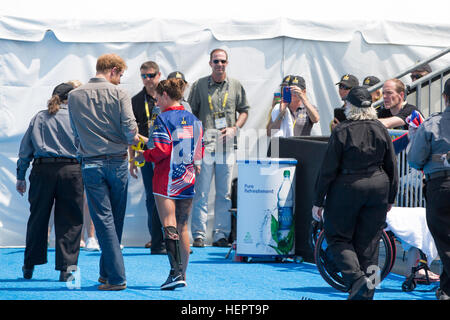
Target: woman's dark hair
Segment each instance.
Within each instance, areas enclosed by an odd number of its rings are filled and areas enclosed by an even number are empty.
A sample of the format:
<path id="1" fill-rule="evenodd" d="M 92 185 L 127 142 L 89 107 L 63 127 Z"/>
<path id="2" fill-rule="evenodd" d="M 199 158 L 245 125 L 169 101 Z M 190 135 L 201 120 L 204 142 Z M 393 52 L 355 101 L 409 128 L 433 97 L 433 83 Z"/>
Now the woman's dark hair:
<path id="1" fill-rule="evenodd" d="M 163 80 L 159 82 L 156 88 L 156 92 L 160 95 L 162 95 L 164 91 L 165 92 L 166 92 L 169 97 L 174 100 L 181 100 L 183 96 L 184 91 L 186 84 L 182 79 L 176 78 L 172 78 L 167 80 Z"/>
<path id="2" fill-rule="evenodd" d="M 47 103 L 48 111 L 51 114 L 55 114 L 59 111 L 60 107 L 60 104 L 68 99 L 68 93 L 75 88 L 74 87 L 73 85 L 69 83 L 62 83 L 55 87 L 53 91 L 52 96 Z"/>
<path id="3" fill-rule="evenodd" d="M 55 114 L 59 111 L 60 107 L 61 101 L 58 95 L 54 95 L 49 99 L 48 104 L 48 112 L 51 114 Z"/>

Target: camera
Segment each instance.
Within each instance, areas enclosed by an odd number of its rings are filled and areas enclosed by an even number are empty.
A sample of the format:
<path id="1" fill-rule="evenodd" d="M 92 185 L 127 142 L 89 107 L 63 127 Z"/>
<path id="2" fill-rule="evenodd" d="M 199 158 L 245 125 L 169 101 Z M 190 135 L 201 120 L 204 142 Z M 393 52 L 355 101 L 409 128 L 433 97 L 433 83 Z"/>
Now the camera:
<path id="1" fill-rule="evenodd" d="M 283 101 L 283 102 L 290 103 L 291 101 L 291 91 L 289 86 L 287 86 L 283 87 L 282 97 Z"/>

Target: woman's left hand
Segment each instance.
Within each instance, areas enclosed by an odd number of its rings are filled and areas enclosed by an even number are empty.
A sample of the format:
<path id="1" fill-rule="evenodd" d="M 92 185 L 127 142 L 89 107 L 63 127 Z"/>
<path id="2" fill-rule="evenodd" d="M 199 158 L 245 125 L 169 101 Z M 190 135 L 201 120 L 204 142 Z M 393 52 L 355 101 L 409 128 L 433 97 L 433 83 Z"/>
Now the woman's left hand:
<path id="1" fill-rule="evenodd" d="M 313 219 L 319 222 L 323 219 L 323 207 L 321 207 L 313 206 L 312 211 L 312 215 Z"/>

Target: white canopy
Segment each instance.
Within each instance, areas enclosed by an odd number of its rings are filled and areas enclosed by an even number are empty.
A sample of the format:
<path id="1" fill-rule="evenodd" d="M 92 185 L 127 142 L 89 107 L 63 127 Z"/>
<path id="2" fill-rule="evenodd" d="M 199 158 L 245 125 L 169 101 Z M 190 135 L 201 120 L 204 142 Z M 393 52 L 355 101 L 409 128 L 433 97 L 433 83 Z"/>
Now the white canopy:
<path id="1" fill-rule="evenodd" d="M 315 135 L 328 135 L 333 108 L 342 105 L 335 84 L 343 74 L 352 73 L 361 80 L 368 75 L 374 75 L 383 80 L 450 45 L 449 1 L 427 1 L 426 5 L 418 1 L 400 2 L 383 0 L 372 3 L 352 0 L 343 1 L 316 1 L 306 4 L 302 1 L 291 0 L 280 2 L 243 1 L 231 0 L 223 2 L 199 1 L 93 1 L 81 0 L 71 3 L 48 1 L 17 1 L 2 3 L 0 14 L 0 246 L 23 245 L 29 205 L 15 190 L 15 171 L 19 144 L 32 116 L 39 110 L 44 109 L 54 87 L 61 82 L 77 79 L 85 83 L 95 74 L 95 63 L 98 55 L 114 51 L 126 60 L 128 67 L 121 84 L 133 96 L 143 87 L 139 75 L 139 67 L 145 61 L 154 59 L 160 66 L 163 79 L 174 70 L 183 71 L 189 84 L 210 73 L 209 52 L 218 46 L 229 52 L 228 76 L 240 79 L 246 89 L 251 108 L 245 129 L 261 130 L 258 134 L 263 137 L 273 95 L 285 74 L 297 74 L 305 77 L 309 99 L 319 109 L 321 121 L 312 128 Z M 130 190 L 124 234 L 124 243 L 130 245 L 141 245 L 148 240 L 142 180 L 130 180 Z M 450 56 L 430 64 L 434 70 L 450 64 Z M 258 148 L 250 144 L 246 156 L 254 156 Z M 404 81 L 409 84 L 410 80 L 405 76 Z"/>

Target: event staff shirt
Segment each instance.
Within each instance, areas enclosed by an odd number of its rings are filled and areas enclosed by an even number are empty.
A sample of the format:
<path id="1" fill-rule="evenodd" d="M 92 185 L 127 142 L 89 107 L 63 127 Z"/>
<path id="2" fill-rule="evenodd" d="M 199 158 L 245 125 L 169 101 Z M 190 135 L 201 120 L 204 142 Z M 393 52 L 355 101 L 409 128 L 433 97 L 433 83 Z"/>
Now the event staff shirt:
<path id="1" fill-rule="evenodd" d="M 216 113 L 224 112 L 226 120 L 227 127 L 234 127 L 237 119 L 236 113 L 248 112 L 250 107 L 248 103 L 245 90 L 238 80 L 227 77 L 223 82 L 219 83 L 214 82 L 211 76 L 206 76 L 193 83 L 188 99 L 188 101 L 192 109 L 192 113 L 201 121 L 206 134 L 204 138 L 205 143 L 205 147 L 208 152 L 213 152 L 215 151 L 218 134 L 214 129 L 216 129 L 214 115 Z M 210 107 L 209 97 L 211 97 L 212 111 Z M 225 100 L 225 107 L 223 105 Z"/>
<path id="2" fill-rule="evenodd" d="M 447 153 L 450 149 L 450 106 L 447 106 L 444 112 L 434 114 L 427 119 L 419 126 L 410 143 L 410 148 L 407 156 L 409 165 L 415 169 L 422 170 L 426 175 L 437 171 L 450 170 L 450 167 L 445 167 L 444 162 L 431 161 L 432 154 L 442 154 Z"/>
<path id="3" fill-rule="evenodd" d="M 70 123 L 67 105 L 61 104 L 58 112 L 52 115 L 46 110 L 39 111 L 31 120 L 28 128 L 21 142 L 19 152 L 19 158 L 17 162 L 17 180 L 25 180 L 25 175 L 31 161 L 35 158 L 60 157 L 71 158 L 76 158 L 76 151 L 77 151 L 75 139 Z"/>

